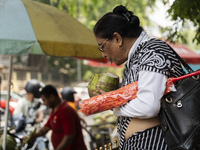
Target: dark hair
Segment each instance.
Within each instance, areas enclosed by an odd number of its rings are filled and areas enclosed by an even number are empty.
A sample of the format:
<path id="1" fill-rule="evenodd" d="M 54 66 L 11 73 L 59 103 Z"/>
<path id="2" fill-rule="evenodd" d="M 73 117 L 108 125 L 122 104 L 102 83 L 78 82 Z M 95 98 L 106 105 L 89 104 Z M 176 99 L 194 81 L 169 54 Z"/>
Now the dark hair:
<path id="1" fill-rule="evenodd" d="M 50 95 L 54 95 L 55 97 L 59 97 L 58 94 L 58 93 L 55 87 L 51 85 L 47 85 L 43 88 L 42 89 L 40 92 L 40 96 L 43 95 L 47 98 L 49 98 Z"/>
<path id="2" fill-rule="evenodd" d="M 94 27 L 93 31 L 95 35 L 95 36 L 103 38 L 108 38 L 112 39 L 113 35 L 114 31 L 115 32 L 119 33 L 122 37 L 134 38 L 139 37 L 140 33 L 144 30 L 143 29 L 140 25 L 140 22 L 138 17 L 134 15 L 132 11 L 128 11 L 126 7 L 121 5 L 119 5 L 113 9 L 113 12 L 110 12 L 106 14 L 98 21 Z"/>

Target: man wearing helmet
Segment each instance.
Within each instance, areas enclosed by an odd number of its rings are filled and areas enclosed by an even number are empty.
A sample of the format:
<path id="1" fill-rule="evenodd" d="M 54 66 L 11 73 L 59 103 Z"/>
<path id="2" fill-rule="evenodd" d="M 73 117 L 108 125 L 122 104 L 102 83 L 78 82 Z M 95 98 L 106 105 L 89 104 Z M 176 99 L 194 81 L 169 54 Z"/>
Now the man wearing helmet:
<path id="1" fill-rule="evenodd" d="M 61 96 L 63 100 L 67 101 L 68 105 L 70 106 L 78 113 L 77 107 L 76 107 L 74 98 L 74 94 L 77 93 L 72 87 L 64 87 L 61 92 Z M 79 116 L 81 123 L 82 126 L 85 127 L 87 126 L 87 124 L 85 120 Z"/>
<path id="2" fill-rule="evenodd" d="M 77 110 L 76 106 L 74 102 L 74 94 L 77 93 L 73 88 L 69 87 L 64 87 L 61 92 L 62 99 L 67 101 L 70 106 L 77 112 Z"/>
<path id="3" fill-rule="evenodd" d="M 19 113 L 23 113 L 27 119 L 30 118 L 35 118 L 35 116 L 32 116 L 36 113 L 30 113 L 29 109 L 37 107 L 35 105 L 40 106 L 39 91 L 44 85 L 43 83 L 35 79 L 32 79 L 28 81 L 25 87 L 26 95 L 26 96 L 18 101 L 17 106 L 14 111 L 14 115 Z M 37 117 L 34 121 L 37 123 L 38 123 L 42 122 L 44 115 L 42 110 L 41 109 L 37 109 Z"/>

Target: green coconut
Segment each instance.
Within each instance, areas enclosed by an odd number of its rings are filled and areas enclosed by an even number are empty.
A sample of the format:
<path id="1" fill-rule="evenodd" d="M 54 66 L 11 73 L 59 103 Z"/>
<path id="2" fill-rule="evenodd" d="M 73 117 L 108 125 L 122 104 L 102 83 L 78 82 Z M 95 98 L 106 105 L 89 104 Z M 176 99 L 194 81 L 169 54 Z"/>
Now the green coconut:
<path id="1" fill-rule="evenodd" d="M 17 145 L 15 138 L 9 135 L 7 135 L 6 144 L 6 150 L 15 150 L 15 149 Z M 3 145 L 3 134 L 0 139 L 0 150 L 3 150 L 3 147 L 2 149 Z"/>
<path id="2" fill-rule="evenodd" d="M 19 147 L 20 150 L 25 144 L 29 142 L 30 139 L 31 141 L 31 139 L 35 133 L 36 131 L 36 125 L 33 130 L 32 132 L 31 130 L 31 132 L 28 137 L 27 137 L 25 141 L 23 141 Z"/>
<path id="3" fill-rule="evenodd" d="M 115 90 L 119 88 L 119 78 L 116 74 L 112 73 L 101 73 L 99 74 L 94 74 L 91 79 L 88 85 L 88 92 L 90 97 L 93 97 L 94 96 L 94 92 L 96 92 L 100 94 L 101 94 L 97 88 L 98 87 L 103 90 L 107 92 Z"/>

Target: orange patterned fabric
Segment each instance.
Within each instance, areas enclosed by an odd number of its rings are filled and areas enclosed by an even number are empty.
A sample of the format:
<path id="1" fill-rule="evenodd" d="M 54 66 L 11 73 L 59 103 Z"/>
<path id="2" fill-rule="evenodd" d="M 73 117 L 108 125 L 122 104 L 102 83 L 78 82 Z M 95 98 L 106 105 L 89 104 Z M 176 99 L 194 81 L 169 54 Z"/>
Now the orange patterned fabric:
<path id="1" fill-rule="evenodd" d="M 137 97 L 138 87 L 138 81 L 137 81 L 120 88 L 120 89 L 109 92 L 106 93 L 98 96 L 93 97 L 89 99 L 82 101 L 81 106 L 80 112 L 81 112 L 86 116 L 105 111 L 111 109 L 116 108 L 127 103 L 129 101 Z M 172 79 L 170 77 L 167 82 L 166 87 L 165 94 L 171 91 L 171 87 L 173 83 Z"/>

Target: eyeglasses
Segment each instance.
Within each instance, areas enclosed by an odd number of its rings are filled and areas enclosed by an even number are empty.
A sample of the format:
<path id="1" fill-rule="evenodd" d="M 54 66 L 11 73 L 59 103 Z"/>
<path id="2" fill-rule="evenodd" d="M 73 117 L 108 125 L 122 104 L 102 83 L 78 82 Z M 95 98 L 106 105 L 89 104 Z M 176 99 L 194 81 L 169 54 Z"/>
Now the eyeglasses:
<path id="1" fill-rule="evenodd" d="M 97 47 L 99 51 L 104 52 L 103 47 L 108 40 L 108 38 L 98 47 Z"/>

